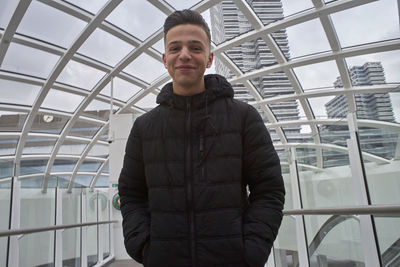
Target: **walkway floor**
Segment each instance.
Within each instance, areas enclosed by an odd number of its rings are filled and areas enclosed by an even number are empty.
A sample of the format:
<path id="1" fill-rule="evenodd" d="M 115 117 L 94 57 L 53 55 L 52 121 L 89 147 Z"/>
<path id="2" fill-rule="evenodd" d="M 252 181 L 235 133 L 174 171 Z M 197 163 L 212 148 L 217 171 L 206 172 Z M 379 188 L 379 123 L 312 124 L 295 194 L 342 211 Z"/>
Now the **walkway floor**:
<path id="1" fill-rule="evenodd" d="M 107 267 L 143 267 L 143 265 L 136 262 L 132 260 L 118 260 L 110 263 Z"/>

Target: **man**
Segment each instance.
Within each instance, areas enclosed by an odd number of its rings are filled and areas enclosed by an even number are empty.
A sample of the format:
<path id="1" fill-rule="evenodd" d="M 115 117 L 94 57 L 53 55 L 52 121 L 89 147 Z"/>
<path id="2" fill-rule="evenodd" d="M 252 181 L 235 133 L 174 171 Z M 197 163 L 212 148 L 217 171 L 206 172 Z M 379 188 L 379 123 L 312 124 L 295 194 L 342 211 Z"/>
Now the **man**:
<path id="1" fill-rule="evenodd" d="M 250 105 L 233 99 L 233 89 L 226 79 L 218 75 L 204 75 L 205 69 L 211 65 L 213 58 L 210 48 L 210 30 L 201 15 L 193 11 L 185 10 L 175 12 L 166 19 L 164 26 L 165 50 L 163 57 L 164 64 L 172 78 L 172 82 L 164 86 L 157 98 L 158 107 L 136 119 L 127 143 L 124 162 L 119 181 L 119 187 L 125 244 L 127 251 L 131 257 L 147 266 L 190 266 L 194 267 L 209 266 L 264 266 L 281 223 L 284 198 L 284 189 L 279 160 L 264 124 L 258 112 Z M 247 185 L 250 192 L 248 196 Z"/>

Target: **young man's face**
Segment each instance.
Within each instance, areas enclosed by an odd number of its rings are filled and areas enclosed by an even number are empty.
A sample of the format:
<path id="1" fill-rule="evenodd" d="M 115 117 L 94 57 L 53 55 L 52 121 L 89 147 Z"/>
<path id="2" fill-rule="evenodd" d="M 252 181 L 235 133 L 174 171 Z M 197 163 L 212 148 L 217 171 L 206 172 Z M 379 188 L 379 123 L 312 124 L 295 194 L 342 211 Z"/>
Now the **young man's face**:
<path id="1" fill-rule="evenodd" d="M 204 90 L 204 80 L 203 76 L 206 68 L 211 66 L 213 55 L 210 51 L 209 42 L 208 38 L 204 30 L 199 25 L 186 24 L 173 27 L 169 30 L 165 38 L 165 54 L 163 54 L 163 58 L 164 64 L 173 80 L 173 87 L 175 93 L 183 95 L 190 95 L 198 93 Z"/>

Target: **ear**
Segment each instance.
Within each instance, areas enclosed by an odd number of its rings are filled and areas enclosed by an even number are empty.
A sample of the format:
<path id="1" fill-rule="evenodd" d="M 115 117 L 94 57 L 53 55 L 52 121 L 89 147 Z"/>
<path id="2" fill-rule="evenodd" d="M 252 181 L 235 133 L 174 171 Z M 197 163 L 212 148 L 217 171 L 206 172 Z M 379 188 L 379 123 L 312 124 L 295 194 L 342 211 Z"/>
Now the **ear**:
<path id="1" fill-rule="evenodd" d="M 213 60 L 213 53 L 210 53 L 208 57 L 208 59 L 206 67 L 209 68 L 211 67 Z"/>
<path id="2" fill-rule="evenodd" d="M 165 54 L 162 54 L 162 58 L 164 65 L 164 66 L 167 70 L 166 56 Z"/>

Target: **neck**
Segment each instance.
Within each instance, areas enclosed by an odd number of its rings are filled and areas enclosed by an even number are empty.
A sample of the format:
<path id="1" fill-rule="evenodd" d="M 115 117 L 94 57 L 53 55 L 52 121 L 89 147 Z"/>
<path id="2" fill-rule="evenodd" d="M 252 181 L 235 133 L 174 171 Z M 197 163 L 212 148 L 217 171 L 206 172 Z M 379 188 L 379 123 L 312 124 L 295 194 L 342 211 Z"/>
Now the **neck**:
<path id="1" fill-rule="evenodd" d="M 178 95 L 186 96 L 190 96 L 198 94 L 204 91 L 205 91 L 204 79 L 201 80 L 203 81 L 199 84 L 193 85 L 189 85 L 187 86 L 173 82 L 173 92 Z"/>

